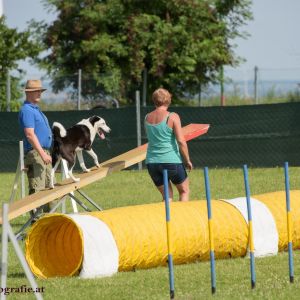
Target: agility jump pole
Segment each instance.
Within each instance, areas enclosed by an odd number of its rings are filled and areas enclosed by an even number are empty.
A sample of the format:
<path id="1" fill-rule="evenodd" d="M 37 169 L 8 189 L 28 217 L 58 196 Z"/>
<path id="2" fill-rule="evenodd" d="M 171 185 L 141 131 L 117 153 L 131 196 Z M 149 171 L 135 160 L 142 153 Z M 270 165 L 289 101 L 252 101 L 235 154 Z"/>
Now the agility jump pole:
<path id="1" fill-rule="evenodd" d="M 210 259 L 211 279 L 211 291 L 213 295 L 216 291 L 216 279 L 215 264 L 214 243 L 213 225 L 212 216 L 211 202 L 210 187 L 209 176 L 208 171 L 208 167 L 204 167 L 205 187 L 207 204 L 208 222 L 209 237 L 210 253 Z"/>
<path id="2" fill-rule="evenodd" d="M 246 196 L 247 206 L 248 220 L 249 240 L 250 263 L 251 277 L 251 288 L 253 289 L 255 288 L 256 280 L 255 266 L 254 245 L 253 234 L 252 213 L 251 207 L 250 190 L 249 185 L 248 172 L 247 165 L 244 165 L 243 168 L 244 180 Z"/>
<path id="3" fill-rule="evenodd" d="M 127 152 L 101 163 L 99 168 L 93 167 L 91 171 L 92 172 L 79 174 L 80 182 L 74 182 L 70 179 L 65 180 L 55 185 L 55 189 L 49 189 L 41 191 L 14 202 L 9 206 L 8 219 L 11 220 L 25 213 L 37 208 L 54 200 L 60 199 L 66 195 L 83 187 L 104 178 L 112 173 L 122 170 L 146 159 L 147 144 L 142 145 Z M 209 128 L 209 124 L 190 124 L 183 127 L 183 133 L 186 141 L 188 141 L 206 133 Z M 2 214 L 0 217 L 0 224 L 2 224 Z"/>
<path id="4" fill-rule="evenodd" d="M 170 299 L 174 299 L 175 297 L 174 273 L 173 263 L 172 248 L 172 236 L 170 212 L 169 193 L 169 187 L 168 172 L 165 168 L 163 171 L 164 192 L 164 198 L 166 217 L 167 242 L 168 254 L 168 259 L 169 277 L 170 295 Z"/>
<path id="5" fill-rule="evenodd" d="M 289 268 L 289 275 L 290 283 L 294 283 L 294 276 L 293 257 L 293 249 L 292 230 L 291 214 L 290 197 L 289 177 L 288 168 L 288 162 L 285 162 L 284 167 L 285 181 L 286 201 L 286 208 L 287 222 L 288 242 L 288 248 Z"/>

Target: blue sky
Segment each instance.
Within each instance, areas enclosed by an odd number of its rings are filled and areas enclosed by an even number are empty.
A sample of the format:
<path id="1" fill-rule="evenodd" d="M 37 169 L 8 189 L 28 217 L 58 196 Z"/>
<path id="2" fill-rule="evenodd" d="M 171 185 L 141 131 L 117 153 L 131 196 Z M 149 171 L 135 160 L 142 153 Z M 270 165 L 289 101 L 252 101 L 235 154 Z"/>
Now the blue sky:
<path id="1" fill-rule="evenodd" d="M 300 78 L 300 40 L 299 36 L 300 20 L 299 16 L 300 8 L 300 0 L 253 0 L 252 10 L 255 19 L 242 29 L 251 34 L 247 40 L 239 39 L 233 42 L 236 44 L 235 53 L 244 58 L 246 62 L 240 65 L 237 70 L 227 69 L 232 77 L 240 78 L 242 74 L 252 74 L 253 66 L 257 66 L 269 76 L 281 79 L 296 79 Z M 4 13 L 7 19 L 7 26 L 15 27 L 22 31 L 30 19 L 52 21 L 56 17 L 45 10 L 40 0 L 2 0 Z M 22 63 L 22 66 L 26 66 L 27 72 L 33 75 L 41 73 L 38 69 L 30 66 L 26 63 Z"/>

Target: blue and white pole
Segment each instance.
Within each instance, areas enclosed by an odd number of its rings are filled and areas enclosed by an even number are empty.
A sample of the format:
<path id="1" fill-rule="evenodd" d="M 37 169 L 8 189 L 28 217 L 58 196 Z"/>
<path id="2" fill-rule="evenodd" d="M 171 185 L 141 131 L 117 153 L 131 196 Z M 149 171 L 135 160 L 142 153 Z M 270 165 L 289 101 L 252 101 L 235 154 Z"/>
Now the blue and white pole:
<path id="1" fill-rule="evenodd" d="M 290 197 L 289 177 L 288 166 L 288 162 L 285 162 L 284 166 L 285 180 L 286 201 L 287 221 L 288 242 L 289 265 L 289 271 L 290 283 L 294 283 L 294 278 L 293 259 L 293 253 L 292 234 L 292 227 L 291 216 Z"/>
<path id="2" fill-rule="evenodd" d="M 253 235 L 252 218 L 251 208 L 250 193 L 249 183 L 248 176 L 248 172 L 247 165 L 244 165 L 243 168 L 244 179 L 246 194 L 247 205 L 248 219 L 248 224 L 249 242 L 250 260 L 251 280 L 251 285 L 252 289 L 255 288 L 256 280 L 255 268 L 254 247 Z"/>
<path id="3" fill-rule="evenodd" d="M 166 217 L 167 235 L 168 258 L 169 275 L 170 295 L 170 299 L 174 299 L 175 295 L 174 279 L 173 262 L 172 250 L 171 229 L 170 215 L 169 194 L 169 189 L 168 172 L 165 168 L 163 171 L 164 192 L 165 209 L 166 213 Z"/>
<path id="4" fill-rule="evenodd" d="M 213 228 L 212 217 L 211 201 L 210 190 L 210 185 L 208 172 L 208 168 L 206 166 L 204 169 L 205 182 L 206 196 L 207 202 L 208 222 L 210 249 L 210 259 L 211 279 L 211 290 L 213 295 L 216 291 L 216 282 L 215 263 L 214 242 Z"/>

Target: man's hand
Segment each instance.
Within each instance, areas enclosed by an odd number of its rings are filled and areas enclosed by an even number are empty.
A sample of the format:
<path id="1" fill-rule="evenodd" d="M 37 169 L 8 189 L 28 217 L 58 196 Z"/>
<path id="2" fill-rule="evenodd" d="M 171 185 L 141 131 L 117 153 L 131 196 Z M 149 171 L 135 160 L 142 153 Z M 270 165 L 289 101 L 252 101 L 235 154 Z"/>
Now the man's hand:
<path id="1" fill-rule="evenodd" d="M 41 156 L 45 164 L 47 164 L 52 163 L 52 159 L 50 155 L 49 155 L 45 152 L 43 152 L 42 156 Z"/>

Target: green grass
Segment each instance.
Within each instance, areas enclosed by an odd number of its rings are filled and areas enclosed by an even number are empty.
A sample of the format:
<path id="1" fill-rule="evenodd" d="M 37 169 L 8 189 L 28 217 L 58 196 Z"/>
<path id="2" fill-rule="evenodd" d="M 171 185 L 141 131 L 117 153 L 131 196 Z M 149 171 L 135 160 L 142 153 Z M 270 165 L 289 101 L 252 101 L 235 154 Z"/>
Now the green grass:
<path id="1" fill-rule="evenodd" d="M 209 262 L 205 262 L 174 266 L 176 299 L 298 299 L 300 294 L 300 251 L 294 251 L 295 280 L 294 284 L 290 284 L 288 278 L 288 253 L 281 253 L 277 256 L 255 259 L 256 267 L 257 285 L 255 289 L 251 291 L 250 282 L 250 267 L 248 258 L 229 259 L 216 261 L 217 292 L 212 298 L 210 291 L 210 271 Z M 109 278 L 83 280 L 77 277 L 67 278 L 57 278 L 45 280 L 37 279 L 38 287 L 44 287 L 45 292 L 43 295 L 45 299 L 169 299 L 168 270 L 167 266 L 144 270 L 138 270 L 134 272 L 121 272 Z M 89 186 L 83 190 L 101 206 L 106 209 L 113 207 L 155 202 L 161 201 L 161 197 L 154 187 L 146 171 L 121 171 Z M 231 198 L 245 195 L 242 169 L 209 169 L 212 199 Z M 273 191 L 284 190 L 284 176 L 282 168 L 276 168 L 260 169 L 249 169 L 250 190 L 252 195 Z M 22 285 L 30 286 L 27 280 L 10 243 L 9 248 L 8 287 L 18 287 Z M 193 170 L 189 175 L 191 183 L 191 199 L 205 199 L 204 179 L 202 170 Z M 8 201 L 15 174 L 1 174 L 0 176 L 0 196 L 1 202 Z M 290 168 L 290 189 L 300 189 L 300 168 Z M 8 298 L 13 299 L 33 299 L 32 294 L 24 293 L 13 293 Z M 11 222 L 15 232 L 25 221 L 26 217 L 22 216 Z M 177 192 L 175 198 L 178 199 Z"/>

